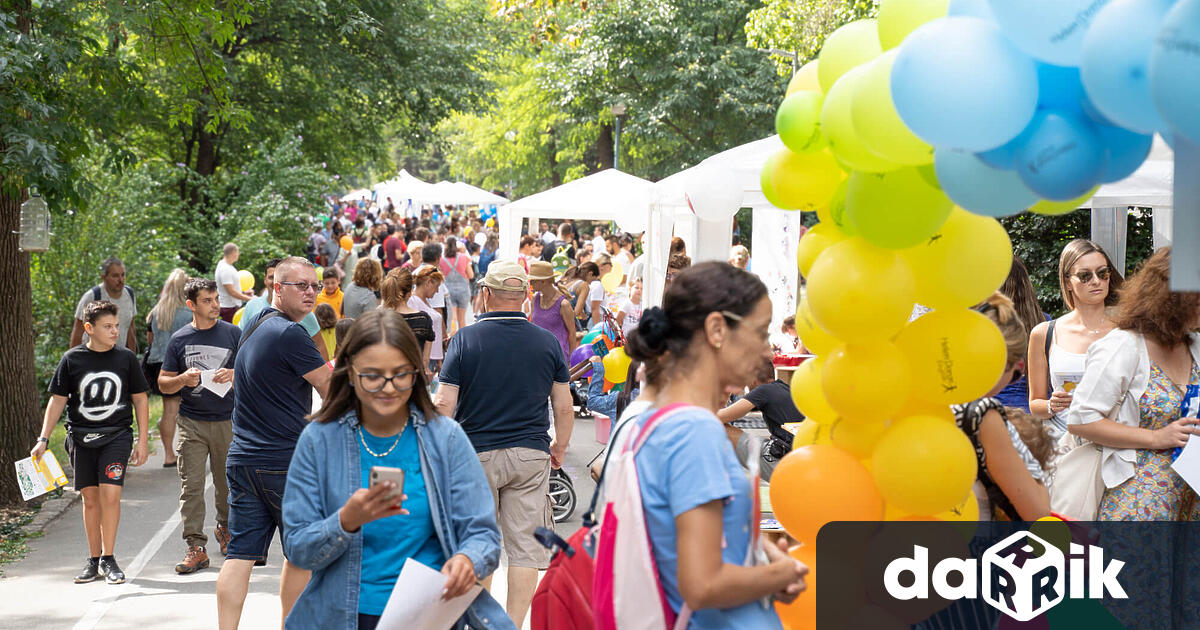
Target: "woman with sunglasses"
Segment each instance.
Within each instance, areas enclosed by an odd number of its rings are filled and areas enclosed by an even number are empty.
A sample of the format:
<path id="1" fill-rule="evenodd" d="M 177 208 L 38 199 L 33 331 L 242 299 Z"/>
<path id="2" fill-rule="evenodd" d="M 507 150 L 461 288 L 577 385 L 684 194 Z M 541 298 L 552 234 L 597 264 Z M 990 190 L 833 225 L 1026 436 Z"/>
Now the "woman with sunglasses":
<path id="1" fill-rule="evenodd" d="M 1063 300 L 1070 312 L 1055 320 L 1038 324 L 1030 333 L 1027 363 L 1030 413 L 1036 418 L 1048 420 L 1052 439 L 1057 441 L 1066 431 L 1066 411 L 1071 406 L 1073 390 L 1083 376 L 1088 347 L 1116 328 L 1109 311 L 1117 302 L 1122 279 L 1106 252 L 1094 242 L 1084 239 L 1076 239 L 1067 244 L 1059 259 L 1059 282 Z"/>
<path id="2" fill-rule="evenodd" d="M 1004 337 L 1007 350 L 1006 366 L 998 382 L 984 398 L 952 407 L 958 427 L 967 435 L 975 449 L 978 468 L 975 494 L 979 503 L 980 520 L 1020 520 L 1033 521 L 1050 514 L 1049 496 L 1040 462 L 1031 452 L 1008 417 L 1008 411 L 996 397 L 1010 382 L 1021 378 L 1024 367 L 1027 341 L 1026 329 L 1009 298 L 998 292 L 975 308 L 994 322 Z"/>
<path id="3" fill-rule="evenodd" d="M 356 320 L 339 352 L 324 404 L 300 436 L 291 462 L 282 506 L 285 525 L 284 545 L 290 560 L 313 575 L 285 622 L 285 628 L 374 630 L 406 560 L 413 559 L 441 572 L 445 577 L 443 599 L 460 596 L 497 568 L 501 537 L 495 520 L 490 488 L 470 442 L 458 423 L 437 414 L 430 398 L 417 340 L 399 313 L 375 309 Z M 511 620 L 485 590 L 480 592 L 456 627 L 513 628 Z M 376 466 L 403 469 L 403 488 L 389 482 L 370 484 L 371 470 Z"/>

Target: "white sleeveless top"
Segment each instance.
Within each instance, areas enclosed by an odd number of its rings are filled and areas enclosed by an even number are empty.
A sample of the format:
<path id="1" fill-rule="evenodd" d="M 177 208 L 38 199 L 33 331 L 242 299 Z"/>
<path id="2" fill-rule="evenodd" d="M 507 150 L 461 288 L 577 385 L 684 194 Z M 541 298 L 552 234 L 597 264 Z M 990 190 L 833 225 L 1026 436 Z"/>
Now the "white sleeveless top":
<path id="1" fill-rule="evenodd" d="M 1051 346 L 1048 362 L 1048 366 L 1052 391 L 1064 391 L 1066 383 L 1071 383 L 1071 389 L 1081 381 L 1085 368 L 1087 353 L 1073 353 L 1067 351 L 1054 342 Z M 1050 436 L 1055 442 L 1066 432 L 1066 423 L 1067 409 L 1054 415 L 1049 424 Z"/>

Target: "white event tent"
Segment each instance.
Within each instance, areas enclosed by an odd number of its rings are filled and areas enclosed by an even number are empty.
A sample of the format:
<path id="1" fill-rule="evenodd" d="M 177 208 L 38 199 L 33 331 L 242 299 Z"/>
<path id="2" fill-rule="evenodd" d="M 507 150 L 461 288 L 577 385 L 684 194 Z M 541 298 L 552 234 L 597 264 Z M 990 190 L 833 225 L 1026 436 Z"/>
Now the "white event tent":
<path id="1" fill-rule="evenodd" d="M 1081 207 L 1091 209 L 1091 239 L 1100 244 L 1110 255 L 1115 265 L 1126 273 L 1131 270 L 1125 269 L 1127 229 L 1126 215 L 1129 207 L 1152 208 L 1152 216 L 1155 248 L 1171 244 L 1173 236 L 1174 194 L 1174 153 L 1161 136 L 1156 135 L 1147 160 L 1130 176 L 1123 180 L 1101 186 L 1094 197 Z"/>

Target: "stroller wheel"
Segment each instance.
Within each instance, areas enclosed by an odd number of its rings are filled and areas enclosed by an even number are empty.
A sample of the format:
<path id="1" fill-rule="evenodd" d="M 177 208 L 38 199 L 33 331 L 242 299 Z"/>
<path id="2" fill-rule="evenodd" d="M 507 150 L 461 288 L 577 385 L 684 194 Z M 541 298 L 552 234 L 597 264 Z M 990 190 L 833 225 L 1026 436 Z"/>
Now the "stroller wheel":
<path id="1" fill-rule="evenodd" d="M 554 522 L 558 523 L 569 519 L 575 510 L 577 499 L 573 484 L 569 476 L 562 469 L 552 469 L 549 481 L 549 494 L 552 504 Z"/>

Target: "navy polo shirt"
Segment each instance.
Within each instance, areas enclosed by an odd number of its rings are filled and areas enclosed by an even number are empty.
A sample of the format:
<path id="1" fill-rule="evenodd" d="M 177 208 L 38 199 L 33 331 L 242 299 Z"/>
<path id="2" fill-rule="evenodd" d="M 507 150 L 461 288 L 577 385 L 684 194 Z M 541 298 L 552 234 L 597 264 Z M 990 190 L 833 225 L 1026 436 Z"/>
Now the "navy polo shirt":
<path id="1" fill-rule="evenodd" d="M 550 417 L 548 401 L 553 384 L 569 384 L 569 371 L 558 341 L 550 332 L 533 324 L 521 312 L 494 312 L 480 315 L 475 324 L 463 328 L 451 339 L 439 378 L 440 382 L 457 387 L 459 392 L 455 415 L 478 453 L 502 448 L 525 447 L 549 452 L 549 431 Z"/>

